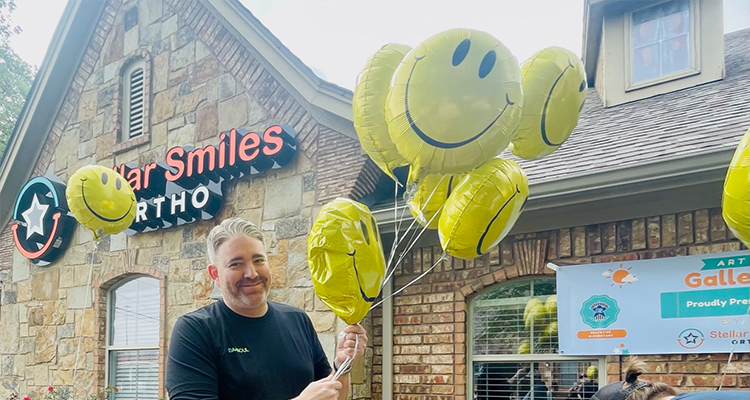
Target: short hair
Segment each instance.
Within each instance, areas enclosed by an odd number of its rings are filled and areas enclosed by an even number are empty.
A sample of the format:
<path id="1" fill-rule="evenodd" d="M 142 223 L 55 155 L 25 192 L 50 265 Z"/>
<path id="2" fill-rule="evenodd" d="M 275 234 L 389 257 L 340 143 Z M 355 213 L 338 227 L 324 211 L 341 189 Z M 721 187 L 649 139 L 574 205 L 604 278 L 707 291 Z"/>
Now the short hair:
<path id="1" fill-rule="evenodd" d="M 258 239 L 265 246 L 264 238 L 261 232 L 256 225 L 242 218 L 227 218 L 211 230 L 207 237 L 207 251 L 210 263 L 213 264 L 220 247 L 224 242 L 235 237 L 246 236 Z"/>

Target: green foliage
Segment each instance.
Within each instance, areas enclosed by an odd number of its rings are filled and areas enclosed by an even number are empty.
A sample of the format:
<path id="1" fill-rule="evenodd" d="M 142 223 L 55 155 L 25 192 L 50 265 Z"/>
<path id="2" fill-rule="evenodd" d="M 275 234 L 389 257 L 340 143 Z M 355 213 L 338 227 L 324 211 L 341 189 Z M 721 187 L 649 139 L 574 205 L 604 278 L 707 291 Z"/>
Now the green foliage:
<path id="1" fill-rule="evenodd" d="M 36 72 L 10 48 L 9 39 L 11 35 L 20 32 L 20 28 L 12 25 L 10 15 L 15 8 L 14 0 L 0 0 L 0 155 L 2 155 L 12 132 L 18 116 L 22 108 Z"/>

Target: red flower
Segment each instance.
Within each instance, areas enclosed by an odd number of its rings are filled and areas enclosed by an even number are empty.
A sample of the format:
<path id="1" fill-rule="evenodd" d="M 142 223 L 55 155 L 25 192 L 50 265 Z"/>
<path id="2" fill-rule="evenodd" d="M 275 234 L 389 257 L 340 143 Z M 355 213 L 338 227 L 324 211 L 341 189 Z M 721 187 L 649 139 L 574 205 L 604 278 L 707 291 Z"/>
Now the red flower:
<path id="1" fill-rule="evenodd" d="M 24 397 L 23 400 L 30 400 L 30 398 L 28 397 Z"/>
<path id="2" fill-rule="evenodd" d="M 49 390 L 50 392 L 54 390 L 55 389 L 51 386 L 49 386 L 48 388 L 48 392 Z"/>

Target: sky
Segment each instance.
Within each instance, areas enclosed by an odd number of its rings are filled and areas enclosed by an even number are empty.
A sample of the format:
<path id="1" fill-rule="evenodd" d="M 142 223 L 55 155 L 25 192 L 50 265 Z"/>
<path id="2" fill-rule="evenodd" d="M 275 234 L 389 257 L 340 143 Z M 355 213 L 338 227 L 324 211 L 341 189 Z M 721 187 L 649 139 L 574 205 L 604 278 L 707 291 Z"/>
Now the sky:
<path id="1" fill-rule="evenodd" d="M 583 0 L 244 0 L 240 1 L 286 46 L 321 78 L 346 88 L 353 89 L 358 74 L 368 57 L 388 42 L 401 43 L 414 47 L 431 35 L 450 28 L 463 27 L 485 31 L 493 35 L 505 44 L 521 63 L 537 51 L 549 46 L 561 46 L 581 55 L 582 46 Z M 31 65 L 40 66 L 67 0 L 16 0 L 17 8 L 11 18 L 24 31 L 11 39 L 11 45 L 18 55 Z M 750 0 L 724 0 L 724 32 L 730 32 L 750 26 Z"/>

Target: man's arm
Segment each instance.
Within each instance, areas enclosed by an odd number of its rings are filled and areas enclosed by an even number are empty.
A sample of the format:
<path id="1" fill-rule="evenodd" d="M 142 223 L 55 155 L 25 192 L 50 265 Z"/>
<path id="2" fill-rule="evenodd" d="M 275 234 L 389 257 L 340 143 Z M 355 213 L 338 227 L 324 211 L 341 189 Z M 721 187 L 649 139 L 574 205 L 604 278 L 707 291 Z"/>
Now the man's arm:
<path id="1" fill-rule="evenodd" d="M 219 398 L 218 367 L 207 337 L 207 333 L 191 320 L 181 317 L 176 323 L 170 340 L 166 376 L 166 387 L 169 394 L 170 400 L 215 400 Z"/>

